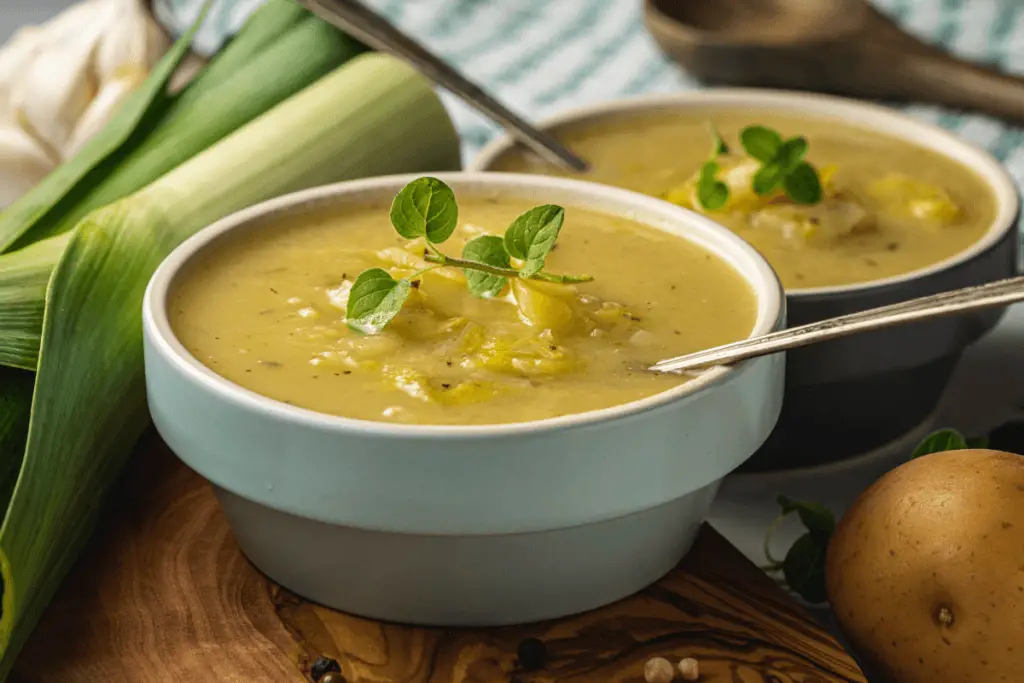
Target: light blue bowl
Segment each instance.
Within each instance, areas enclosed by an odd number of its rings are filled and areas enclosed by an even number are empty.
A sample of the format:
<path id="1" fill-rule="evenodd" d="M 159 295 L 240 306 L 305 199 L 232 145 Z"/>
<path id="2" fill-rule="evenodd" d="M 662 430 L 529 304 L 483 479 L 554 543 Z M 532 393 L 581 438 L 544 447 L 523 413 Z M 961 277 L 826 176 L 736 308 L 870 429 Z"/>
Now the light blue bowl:
<path id="1" fill-rule="evenodd" d="M 244 553 L 265 573 L 294 592 L 334 608 L 385 620 L 437 625 L 500 625 L 554 618 L 600 606 L 626 596 L 657 580 L 679 562 L 689 547 L 723 477 L 747 459 L 769 435 L 780 412 L 784 367 L 781 354 L 747 361 L 732 368 L 716 368 L 684 386 L 627 405 L 528 423 L 485 426 L 395 425 L 330 416 L 273 401 L 231 383 L 199 363 L 175 338 L 167 318 L 168 293 L 182 267 L 230 232 L 258 229 L 277 218 L 311 209 L 388 201 L 413 176 L 395 176 L 343 183 L 294 194 L 250 208 L 204 230 L 175 250 L 153 275 L 143 306 L 149 408 L 160 434 L 185 463 L 211 481 Z M 440 174 L 460 197 L 499 195 L 535 203 L 550 202 L 628 217 L 701 244 L 727 261 L 747 280 L 759 300 L 755 336 L 784 326 L 784 296 L 775 274 L 759 254 L 731 232 L 702 217 L 659 200 L 618 189 L 566 179 L 495 173 Z"/>

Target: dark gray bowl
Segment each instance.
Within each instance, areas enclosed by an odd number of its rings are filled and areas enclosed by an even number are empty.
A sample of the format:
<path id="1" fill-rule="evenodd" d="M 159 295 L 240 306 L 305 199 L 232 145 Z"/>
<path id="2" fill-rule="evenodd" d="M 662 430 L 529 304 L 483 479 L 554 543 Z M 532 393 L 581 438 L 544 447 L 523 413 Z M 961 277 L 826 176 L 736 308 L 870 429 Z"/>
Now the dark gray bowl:
<path id="1" fill-rule="evenodd" d="M 990 310 L 858 335 L 790 352 L 787 361 L 787 384 L 782 417 L 768 442 L 739 470 L 762 471 L 804 467 L 843 459 L 875 449 L 915 429 L 933 414 L 963 350 L 994 327 L 1004 311 Z M 842 119 L 850 124 L 896 136 L 950 158 L 973 170 L 989 184 L 999 206 L 997 217 L 986 236 L 967 251 L 933 266 L 901 276 L 850 286 L 787 291 L 789 325 L 797 325 L 1018 274 L 1020 239 L 1017 227 L 1021 202 L 1012 178 L 993 156 L 944 130 L 885 107 L 832 96 L 769 90 L 720 88 L 708 90 L 624 99 L 572 110 L 541 123 L 541 127 L 553 131 L 646 112 L 721 109 L 757 109 Z M 471 164 L 470 170 L 486 170 L 517 144 L 507 135 L 489 144 Z"/>

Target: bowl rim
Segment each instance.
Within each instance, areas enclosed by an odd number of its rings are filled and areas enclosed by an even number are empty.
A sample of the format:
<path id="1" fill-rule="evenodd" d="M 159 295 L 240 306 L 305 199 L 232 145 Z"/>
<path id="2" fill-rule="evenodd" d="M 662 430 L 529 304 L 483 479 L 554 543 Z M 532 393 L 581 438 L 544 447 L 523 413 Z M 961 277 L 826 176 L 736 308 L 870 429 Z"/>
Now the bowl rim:
<path id="1" fill-rule="evenodd" d="M 222 401 L 269 418 L 324 430 L 403 438 L 457 439 L 518 436 L 607 422 L 636 415 L 682 401 L 746 373 L 753 364 L 767 359 L 755 358 L 727 367 L 713 368 L 697 378 L 648 397 L 600 409 L 531 421 L 477 425 L 423 425 L 392 423 L 338 416 L 287 404 L 245 388 L 214 372 L 191 354 L 173 332 L 167 310 L 170 290 L 181 269 L 206 247 L 234 229 L 258 228 L 262 222 L 325 204 L 363 203 L 391 197 L 409 181 L 427 174 L 405 173 L 343 182 L 303 190 L 265 201 L 230 215 L 195 233 L 172 251 L 157 268 L 147 286 L 143 302 L 143 323 L 146 351 L 158 354 L 180 375 Z M 729 230 L 695 213 L 639 193 L 578 180 L 524 174 L 486 173 L 461 171 L 430 174 L 450 185 L 457 192 L 480 194 L 483 190 L 504 189 L 513 193 L 559 193 L 572 196 L 578 205 L 594 201 L 617 209 L 587 209 L 625 217 L 672 233 L 665 225 L 689 233 L 686 238 L 721 257 L 746 280 L 757 299 L 757 317 L 748 337 L 764 334 L 785 325 L 786 301 L 780 280 L 764 258 L 752 247 Z M 656 216 L 662 227 L 653 224 Z"/>
<path id="2" fill-rule="evenodd" d="M 741 108 L 764 107 L 814 118 L 837 118 L 849 125 L 905 141 L 943 156 L 975 173 L 990 190 L 997 205 L 996 215 L 985 235 L 968 248 L 934 264 L 898 275 L 851 284 L 787 289 L 786 295 L 797 300 L 854 296 L 878 293 L 961 266 L 996 246 L 1012 230 L 1016 230 L 1021 208 L 1021 195 L 1009 171 L 987 150 L 954 134 L 935 124 L 915 118 L 897 110 L 880 104 L 827 94 L 782 89 L 721 87 L 712 89 L 630 96 L 570 108 L 536 122 L 538 128 L 548 130 L 613 116 L 640 112 L 701 107 Z M 515 137 L 505 133 L 487 143 L 470 162 L 466 170 L 485 172 L 516 143 Z M 915 130 L 921 135 L 938 138 L 943 146 L 928 146 L 919 141 L 906 140 L 906 135 L 892 129 Z"/>

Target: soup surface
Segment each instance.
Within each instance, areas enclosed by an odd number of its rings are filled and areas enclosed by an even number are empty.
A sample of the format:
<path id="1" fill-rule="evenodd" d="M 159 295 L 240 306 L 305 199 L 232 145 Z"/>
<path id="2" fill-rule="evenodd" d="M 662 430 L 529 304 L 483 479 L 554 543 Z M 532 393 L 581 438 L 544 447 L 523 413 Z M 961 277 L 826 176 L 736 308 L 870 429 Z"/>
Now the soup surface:
<path id="1" fill-rule="evenodd" d="M 401 312 L 380 334 L 367 336 L 346 327 L 347 294 L 359 272 L 372 267 L 386 268 L 397 279 L 424 268 L 422 241 L 399 238 L 389 223 L 387 205 L 350 208 L 330 214 L 309 214 L 223 238 L 183 270 L 172 288 L 169 305 L 172 326 L 180 341 L 198 360 L 227 379 L 260 394 L 315 411 L 366 420 L 420 424 L 486 424 L 531 421 L 622 404 L 672 388 L 685 380 L 637 371 L 630 362 L 648 362 L 747 337 L 756 319 L 756 297 L 746 281 L 723 261 L 692 242 L 628 220 L 567 207 L 564 227 L 545 271 L 593 275 L 595 281 L 569 285 L 515 281 L 493 300 L 471 296 L 461 270 L 446 268 L 425 273 Z M 529 205 L 480 199 L 460 202 L 460 225 L 441 251 L 457 256 L 466 240 L 485 232 L 498 234 Z"/>
<path id="2" fill-rule="evenodd" d="M 996 218 L 996 200 L 983 180 L 972 171 L 944 157 L 902 141 L 826 119 L 815 119 L 723 110 L 696 117 L 689 113 L 660 113 L 624 116 L 563 130 L 558 136 L 592 164 L 587 174 L 565 173 L 519 146 L 497 161 L 494 170 L 576 176 L 645 193 L 703 212 L 743 237 L 766 257 L 788 289 L 846 285 L 889 277 L 924 268 L 960 253 L 981 239 Z M 787 137 L 804 136 L 809 144 L 807 159 L 819 172 L 825 197 L 820 203 L 806 207 L 787 200 L 782 192 L 757 197 L 750 186 L 760 163 L 745 154 L 739 140 L 740 131 L 750 125 L 765 125 Z M 729 201 L 718 210 L 704 210 L 696 196 L 697 177 L 712 151 L 711 123 L 716 127 L 731 150 L 720 158 L 720 178 L 730 189 Z"/>

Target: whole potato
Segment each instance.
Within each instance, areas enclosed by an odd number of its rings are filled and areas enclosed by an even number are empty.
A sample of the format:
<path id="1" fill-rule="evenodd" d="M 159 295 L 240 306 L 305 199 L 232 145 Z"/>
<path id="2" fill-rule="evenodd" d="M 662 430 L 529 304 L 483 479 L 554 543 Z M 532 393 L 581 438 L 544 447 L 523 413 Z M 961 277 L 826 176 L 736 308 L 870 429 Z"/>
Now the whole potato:
<path id="1" fill-rule="evenodd" d="M 992 450 L 947 451 L 917 458 L 886 474 L 861 495 L 839 524 L 829 544 L 826 563 L 827 591 L 836 619 L 864 662 L 892 683 L 1018 683 L 1024 680 L 1024 457 Z"/>

